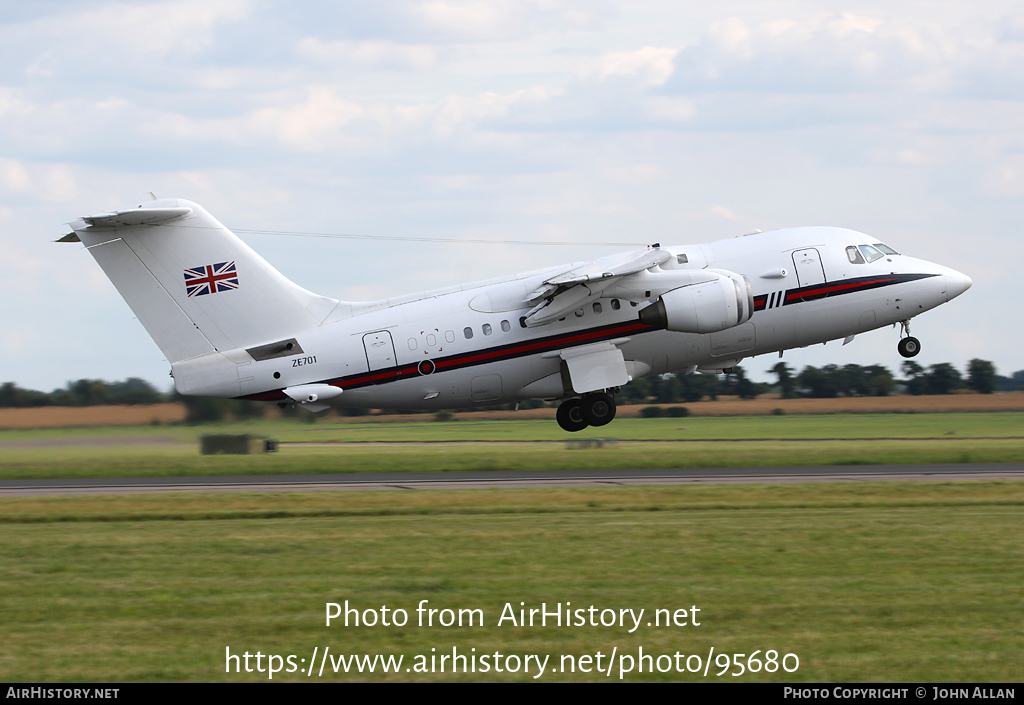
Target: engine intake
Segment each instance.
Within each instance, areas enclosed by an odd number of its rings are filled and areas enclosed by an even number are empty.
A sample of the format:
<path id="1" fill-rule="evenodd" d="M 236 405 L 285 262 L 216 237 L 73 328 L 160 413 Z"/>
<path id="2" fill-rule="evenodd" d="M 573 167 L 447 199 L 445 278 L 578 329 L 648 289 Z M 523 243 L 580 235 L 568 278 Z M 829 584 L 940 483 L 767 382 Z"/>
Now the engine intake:
<path id="1" fill-rule="evenodd" d="M 752 289 L 747 278 L 734 272 L 716 272 L 713 280 L 682 287 L 666 292 L 654 304 L 639 311 L 640 321 L 646 325 L 664 328 L 671 331 L 703 334 L 716 332 L 742 324 L 750 319 L 754 310 Z"/>

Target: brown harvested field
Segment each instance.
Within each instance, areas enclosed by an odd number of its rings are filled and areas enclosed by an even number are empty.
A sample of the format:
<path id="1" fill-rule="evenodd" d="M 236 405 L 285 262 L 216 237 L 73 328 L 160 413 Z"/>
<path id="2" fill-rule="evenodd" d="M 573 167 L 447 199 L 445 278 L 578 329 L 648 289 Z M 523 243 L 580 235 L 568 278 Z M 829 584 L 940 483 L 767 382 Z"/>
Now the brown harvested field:
<path id="1" fill-rule="evenodd" d="M 625 405 L 618 408 L 617 417 L 634 418 L 641 416 L 641 410 L 647 406 L 660 406 L 665 409 L 676 406 L 686 406 L 692 416 L 726 416 L 769 415 L 778 407 L 788 414 L 887 413 L 944 413 L 1024 411 L 1024 393 L 990 395 L 970 394 L 958 394 L 938 396 L 923 396 L 857 397 L 829 399 L 781 399 L 774 395 L 765 395 L 753 400 L 743 400 L 733 397 L 722 397 L 718 400 L 683 404 L 658 404 L 654 402 L 640 405 Z M 515 412 L 503 411 L 488 411 L 459 413 L 454 416 L 462 420 L 535 419 L 555 418 L 555 408 L 523 409 Z M 390 420 L 410 422 L 423 419 L 422 415 L 396 416 L 385 417 Z M 365 423 L 369 417 L 363 416 L 331 420 Z"/>
<path id="2" fill-rule="evenodd" d="M 158 421 L 163 424 L 184 421 L 186 413 L 184 405 L 169 403 L 153 405 L 74 407 L 0 408 L 0 428 L 13 429 L 130 425 L 143 425 Z"/>
<path id="3" fill-rule="evenodd" d="M 920 413 L 1024 411 L 1024 393 L 991 395 L 961 394 L 938 396 L 918 396 L 862 397 L 827 399 L 780 399 L 773 395 L 765 395 L 751 401 L 725 397 L 718 400 L 684 404 L 651 404 L 619 406 L 618 417 L 639 418 L 642 407 L 655 405 L 664 407 L 687 406 L 692 416 L 723 416 L 768 415 L 778 408 L 789 414 L 890 413 Z M 177 404 L 77 407 L 45 407 L 24 409 L 0 408 L 0 429 L 17 429 L 132 425 L 182 422 L 185 418 L 185 407 Z M 555 407 L 515 411 L 485 411 L 457 413 L 455 417 L 465 420 L 538 419 L 555 418 Z M 369 420 L 404 422 L 423 421 L 429 414 L 349 417 L 331 417 L 334 423 L 364 423 Z M 268 409 L 268 417 L 278 417 L 279 411 L 272 407 Z"/>
<path id="4" fill-rule="evenodd" d="M 759 415 L 772 413 L 774 409 L 781 408 L 788 414 L 879 413 L 922 413 L 1024 411 L 1024 393 L 987 395 L 975 394 L 958 394 L 935 396 L 916 396 L 904 395 L 884 397 L 855 397 L 828 399 L 782 399 L 767 395 L 751 400 L 743 400 L 722 398 L 715 402 L 707 401 L 685 405 L 693 415 L 703 416 Z M 619 414 L 627 410 L 637 416 L 642 406 L 629 407 L 620 407 Z"/>

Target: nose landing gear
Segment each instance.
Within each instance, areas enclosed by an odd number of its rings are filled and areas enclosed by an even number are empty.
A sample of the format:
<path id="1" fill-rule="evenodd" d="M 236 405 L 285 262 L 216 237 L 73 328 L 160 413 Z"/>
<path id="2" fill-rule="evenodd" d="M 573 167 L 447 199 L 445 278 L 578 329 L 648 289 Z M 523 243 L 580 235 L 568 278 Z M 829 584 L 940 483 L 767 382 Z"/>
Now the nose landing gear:
<path id="1" fill-rule="evenodd" d="M 898 342 L 898 351 L 900 355 L 906 358 L 910 358 L 915 356 L 920 352 L 921 346 L 919 340 L 909 335 L 910 331 L 909 320 L 900 321 L 901 329 L 901 335 L 906 335 Z"/>
<path id="2" fill-rule="evenodd" d="M 611 394 L 603 392 L 598 392 L 579 398 L 569 399 L 561 404 L 556 414 L 557 422 L 562 429 L 569 432 L 576 432 L 582 430 L 588 426 L 602 426 L 614 419 L 617 407 Z"/>

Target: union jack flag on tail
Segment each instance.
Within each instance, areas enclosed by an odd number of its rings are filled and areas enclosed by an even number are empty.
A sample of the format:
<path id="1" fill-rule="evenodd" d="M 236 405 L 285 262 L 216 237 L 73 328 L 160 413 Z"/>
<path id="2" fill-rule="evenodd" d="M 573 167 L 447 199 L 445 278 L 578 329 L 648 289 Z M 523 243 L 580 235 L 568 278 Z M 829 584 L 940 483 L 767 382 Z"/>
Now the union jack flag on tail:
<path id="1" fill-rule="evenodd" d="M 235 262 L 231 261 L 191 268 L 184 270 L 184 278 L 188 297 L 199 296 L 237 289 L 239 285 Z"/>

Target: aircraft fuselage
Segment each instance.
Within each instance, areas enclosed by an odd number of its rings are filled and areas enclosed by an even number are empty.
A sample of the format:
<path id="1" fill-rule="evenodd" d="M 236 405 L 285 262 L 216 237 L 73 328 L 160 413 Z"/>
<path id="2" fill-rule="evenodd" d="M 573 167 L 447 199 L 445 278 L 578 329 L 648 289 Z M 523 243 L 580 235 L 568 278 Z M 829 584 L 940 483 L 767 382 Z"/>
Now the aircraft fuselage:
<path id="1" fill-rule="evenodd" d="M 846 249 L 878 242 L 863 234 L 839 228 L 809 227 L 768 232 L 702 245 L 664 247 L 674 256 L 667 270 L 706 269 L 728 270 L 745 276 L 752 290 L 755 313 L 745 323 L 707 334 L 675 332 L 642 323 L 637 314 L 654 300 L 605 297 L 589 300 L 560 319 L 539 327 L 525 327 L 521 320 L 529 309 L 522 298 L 558 268 L 364 305 L 354 315 L 294 336 L 302 353 L 248 362 L 220 389 L 192 390 L 199 393 L 290 402 L 283 389 L 323 383 L 344 390 L 329 403 L 334 406 L 375 408 L 438 409 L 492 405 L 534 398 L 552 399 L 573 396 L 572 383 L 566 376 L 561 352 L 603 342 L 620 349 L 630 378 L 695 369 L 719 370 L 731 367 L 743 358 L 839 339 L 908 320 L 949 300 L 970 287 L 970 279 L 952 269 L 900 254 L 884 254 L 873 261 L 855 262 Z"/>

